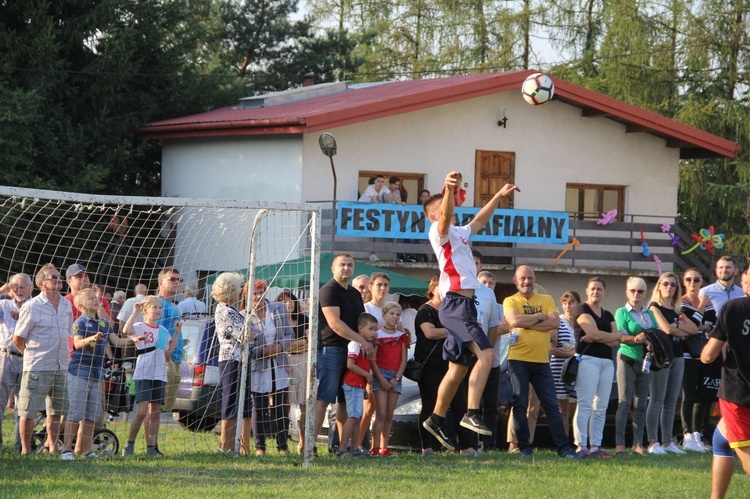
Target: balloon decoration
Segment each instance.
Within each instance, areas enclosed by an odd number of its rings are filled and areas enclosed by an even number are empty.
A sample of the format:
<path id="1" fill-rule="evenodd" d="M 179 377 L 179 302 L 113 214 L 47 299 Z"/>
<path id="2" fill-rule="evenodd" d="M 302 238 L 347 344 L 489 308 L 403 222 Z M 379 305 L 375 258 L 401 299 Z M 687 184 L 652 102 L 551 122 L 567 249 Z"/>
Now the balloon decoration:
<path id="1" fill-rule="evenodd" d="M 612 224 L 617 216 L 618 212 L 617 209 L 613 209 L 606 213 L 602 213 L 602 217 L 597 221 L 597 225 L 605 225 Z"/>
<path id="2" fill-rule="evenodd" d="M 646 241 L 643 228 L 642 230 L 640 228 L 642 253 L 646 257 L 650 256 L 650 250 Z"/>
<path id="3" fill-rule="evenodd" d="M 679 237 L 671 232 L 671 224 L 663 224 L 661 227 L 662 232 L 666 233 L 670 238 L 670 244 L 675 247 L 679 250 L 684 250 L 684 245 L 680 242 Z"/>
<path id="4" fill-rule="evenodd" d="M 721 249 L 724 245 L 724 233 L 716 234 L 713 226 L 711 226 L 707 229 L 701 229 L 698 234 L 692 234 L 691 238 L 697 243 L 680 254 L 684 255 L 693 252 L 699 247 L 706 250 L 711 256 L 714 256 L 714 249 Z"/>
<path id="5" fill-rule="evenodd" d="M 561 251 L 561 253 L 551 262 L 551 266 L 554 266 L 563 256 L 566 253 L 573 248 L 579 246 L 580 242 L 574 237 L 569 245 Z"/>
<path id="6" fill-rule="evenodd" d="M 661 263 L 662 263 L 658 256 L 656 254 L 654 255 L 653 256 L 654 262 L 656 263 L 658 274 L 661 275 L 662 273 L 662 268 Z"/>

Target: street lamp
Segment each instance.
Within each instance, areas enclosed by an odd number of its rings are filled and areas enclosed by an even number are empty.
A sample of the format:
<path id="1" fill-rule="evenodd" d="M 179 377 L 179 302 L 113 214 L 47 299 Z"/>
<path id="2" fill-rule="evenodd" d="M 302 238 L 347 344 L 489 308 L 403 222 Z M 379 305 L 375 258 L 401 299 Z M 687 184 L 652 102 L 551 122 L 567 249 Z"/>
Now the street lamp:
<path id="1" fill-rule="evenodd" d="M 334 240 L 336 229 L 337 178 L 333 157 L 337 152 L 337 145 L 334 136 L 328 132 L 320 134 L 319 141 L 319 145 L 323 154 L 329 158 L 333 177 L 333 223 L 331 235 L 331 251 L 333 252 Z"/>

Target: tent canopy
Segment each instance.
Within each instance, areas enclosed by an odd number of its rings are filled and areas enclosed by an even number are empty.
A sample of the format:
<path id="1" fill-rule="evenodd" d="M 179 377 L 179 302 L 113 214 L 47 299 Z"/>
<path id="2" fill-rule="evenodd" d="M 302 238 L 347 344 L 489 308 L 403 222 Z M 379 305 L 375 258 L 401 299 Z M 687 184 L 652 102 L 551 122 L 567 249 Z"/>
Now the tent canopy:
<path id="1" fill-rule="evenodd" d="M 310 257 L 303 257 L 288 261 L 282 265 L 281 263 L 255 267 L 255 279 L 265 279 L 270 286 L 293 289 L 303 289 L 309 287 L 310 283 L 309 277 L 311 268 Z M 355 262 L 355 276 L 365 274 L 369 275 L 375 272 L 381 272 L 389 275 L 391 279 L 390 292 L 395 294 L 408 295 L 424 295 L 427 291 L 427 282 L 362 262 Z M 321 286 L 333 278 L 331 268 L 334 256 L 330 253 L 323 253 L 320 259 L 320 282 Z M 207 284 L 212 285 L 219 273 L 207 277 Z M 246 278 L 248 273 L 247 268 L 236 271 Z"/>

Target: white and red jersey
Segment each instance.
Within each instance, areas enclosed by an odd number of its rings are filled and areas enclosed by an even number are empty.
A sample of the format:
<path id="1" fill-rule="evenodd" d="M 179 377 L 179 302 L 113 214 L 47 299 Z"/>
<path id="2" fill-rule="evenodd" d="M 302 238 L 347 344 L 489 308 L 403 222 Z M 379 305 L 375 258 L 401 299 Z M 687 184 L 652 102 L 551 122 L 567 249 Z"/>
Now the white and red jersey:
<path id="1" fill-rule="evenodd" d="M 441 271 L 439 289 L 441 296 L 445 296 L 448 291 L 455 291 L 463 289 L 479 289 L 482 285 L 477 279 L 476 267 L 469 244 L 469 238 L 472 233 L 471 227 L 467 225 L 462 227 L 450 226 L 448 233 L 445 237 L 441 238 L 438 233 L 438 223 L 434 222 L 430 228 L 429 233 L 429 240 L 438 259 L 439 267 Z"/>

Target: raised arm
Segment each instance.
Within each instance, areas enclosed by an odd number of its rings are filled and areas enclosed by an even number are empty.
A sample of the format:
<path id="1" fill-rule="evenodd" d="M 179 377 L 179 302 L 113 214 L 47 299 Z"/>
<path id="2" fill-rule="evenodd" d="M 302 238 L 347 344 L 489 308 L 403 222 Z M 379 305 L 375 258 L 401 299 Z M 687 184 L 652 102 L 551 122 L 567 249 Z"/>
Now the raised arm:
<path id="1" fill-rule="evenodd" d="M 486 224 L 496 209 L 500 200 L 508 196 L 515 191 L 521 192 L 519 188 L 513 184 L 507 183 L 493 197 L 490 201 L 486 203 L 469 224 L 472 230 L 472 235 L 480 231 Z"/>

